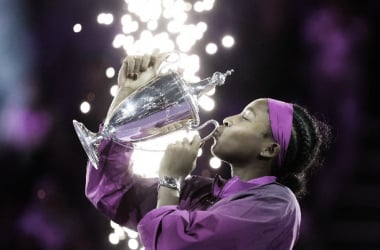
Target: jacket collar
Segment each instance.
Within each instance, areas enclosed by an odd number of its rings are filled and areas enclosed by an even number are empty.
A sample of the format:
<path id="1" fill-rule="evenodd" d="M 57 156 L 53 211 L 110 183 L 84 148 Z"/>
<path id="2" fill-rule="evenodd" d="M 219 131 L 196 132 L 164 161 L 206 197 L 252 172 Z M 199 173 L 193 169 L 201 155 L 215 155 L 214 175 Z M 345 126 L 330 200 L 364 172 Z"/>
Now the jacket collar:
<path id="1" fill-rule="evenodd" d="M 215 178 L 213 185 L 213 195 L 216 197 L 220 198 L 224 198 L 228 196 L 251 188 L 268 184 L 276 182 L 276 177 L 274 176 L 264 176 L 256 178 L 246 181 L 240 180 L 239 177 L 235 176 L 228 180 L 226 180 L 217 175 Z"/>

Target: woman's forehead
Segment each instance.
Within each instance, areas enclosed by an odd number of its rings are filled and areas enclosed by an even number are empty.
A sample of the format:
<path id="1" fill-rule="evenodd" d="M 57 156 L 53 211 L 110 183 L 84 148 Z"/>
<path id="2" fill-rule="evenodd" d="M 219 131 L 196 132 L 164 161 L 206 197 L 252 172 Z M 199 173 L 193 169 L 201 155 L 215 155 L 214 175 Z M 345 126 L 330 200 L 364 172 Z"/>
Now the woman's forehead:
<path id="1" fill-rule="evenodd" d="M 245 109 L 250 109 L 260 111 L 267 111 L 268 109 L 268 103 L 266 98 L 261 98 L 253 101 L 246 106 Z"/>

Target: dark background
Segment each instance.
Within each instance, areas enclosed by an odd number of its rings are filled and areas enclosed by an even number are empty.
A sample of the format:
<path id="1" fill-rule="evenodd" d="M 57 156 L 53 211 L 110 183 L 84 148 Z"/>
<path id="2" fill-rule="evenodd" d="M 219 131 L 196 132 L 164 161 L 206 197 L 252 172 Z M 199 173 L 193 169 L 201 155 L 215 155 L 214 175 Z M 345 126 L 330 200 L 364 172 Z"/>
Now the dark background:
<path id="1" fill-rule="evenodd" d="M 330 123 L 333 127 L 334 141 L 323 166 L 310 177 L 308 196 L 300 202 L 303 214 L 301 234 L 296 249 L 380 249 L 380 130 L 377 85 L 379 81 L 378 17 L 380 9 L 379 1 L 307 1 L 264 0 L 260 1 L 216 1 L 213 11 L 198 17 L 209 23 L 205 38 L 197 44 L 202 63 L 199 75 L 204 78 L 214 72 L 234 68 L 235 72 L 224 86 L 217 89 L 215 110 L 209 113 L 201 112 L 201 119 L 215 118 L 220 121 L 227 116 L 238 112 L 253 99 L 261 97 L 272 97 L 301 104 Z M 105 10 L 120 15 L 123 11 L 124 2 L 120 0 L 103 1 L 1 0 L 0 5 L 0 120 L 0 165 L 1 169 L 0 194 L 0 249 L 125 249 L 125 243 L 114 246 L 108 242 L 108 235 L 111 231 L 108 220 L 95 210 L 84 195 L 86 156 L 73 130 L 72 120 L 77 119 L 94 131 L 105 116 L 111 97 L 108 92 L 114 81 L 106 78 L 104 72 L 108 66 L 119 67 L 124 52 L 112 48 L 111 43 L 119 27 L 113 25 L 102 28 L 96 21 L 97 14 Z M 230 49 L 220 49 L 216 55 L 206 55 L 203 49 L 207 41 L 216 40 L 225 32 L 235 36 L 235 46 Z M 217 173 L 228 175 L 227 165 L 216 171 L 207 167 L 209 154 L 205 152 L 198 162 L 211 176 Z M 91 100 L 92 110 L 89 114 L 80 114 L 79 105 L 84 99 Z M 83 24 L 83 31 L 77 34 L 71 29 L 75 23 Z"/>

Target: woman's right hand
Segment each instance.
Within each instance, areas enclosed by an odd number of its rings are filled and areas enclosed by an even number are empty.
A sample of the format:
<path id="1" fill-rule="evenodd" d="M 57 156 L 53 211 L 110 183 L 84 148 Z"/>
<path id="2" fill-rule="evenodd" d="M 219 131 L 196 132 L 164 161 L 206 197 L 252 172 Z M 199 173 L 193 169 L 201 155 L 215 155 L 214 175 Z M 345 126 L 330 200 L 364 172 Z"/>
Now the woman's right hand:
<path id="1" fill-rule="evenodd" d="M 201 139 L 199 135 L 195 135 L 190 142 L 186 137 L 181 141 L 177 141 L 176 143 L 170 144 L 168 146 L 161 161 L 159 169 L 159 177 L 168 176 L 175 178 L 181 182 L 187 176 L 194 170 L 198 152 L 201 144 Z"/>
<path id="2" fill-rule="evenodd" d="M 118 76 L 118 88 L 129 88 L 133 90 L 133 91 L 145 85 L 157 75 L 159 69 L 162 64 L 168 57 L 171 53 L 159 53 L 156 51 L 151 55 L 146 54 L 142 55 L 130 55 L 125 58 L 119 71 Z"/>
<path id="3" fill-rule="evenodd" d="M 118 91 L 111 104 L 109 108 L 105 119 L 105 123 L 107 123 L 114 110 L 122 101 L 136 90 L 144 86 L 152 80 L 158 73 L 159 69 L 163 62 L 167 59 L 170 54 L 169 52 L 161 53 L 155 52 L 151 55 L 146 54 L 142 55 L 128 55 L 123 61 L 120 69 L 118 75 Z"/>

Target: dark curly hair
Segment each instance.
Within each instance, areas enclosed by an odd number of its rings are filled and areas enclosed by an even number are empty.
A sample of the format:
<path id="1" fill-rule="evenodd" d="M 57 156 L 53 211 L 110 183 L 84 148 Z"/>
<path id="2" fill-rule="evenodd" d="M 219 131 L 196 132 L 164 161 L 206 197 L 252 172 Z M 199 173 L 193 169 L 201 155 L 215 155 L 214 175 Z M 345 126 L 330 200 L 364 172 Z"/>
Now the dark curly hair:
<path id="1" fill-rule="evenodd" d="M 280 183 L 285 185 L 291 189 L 298 198 L 302 198 L 306 195 L 307 177 L 311 170 L 323 163 L 323 154 L 329 146 L 331 142 L 331 129 L 328 124 L 312 115 L 304 108 L 297 104 L 293 104 L 293 123 L 291 136 L 283 165 L 281 166 L 276 165 L 273 169 L 273 174 L 277 176 L 277 181 Z"/>

